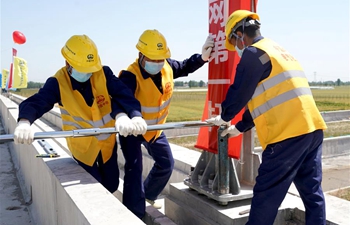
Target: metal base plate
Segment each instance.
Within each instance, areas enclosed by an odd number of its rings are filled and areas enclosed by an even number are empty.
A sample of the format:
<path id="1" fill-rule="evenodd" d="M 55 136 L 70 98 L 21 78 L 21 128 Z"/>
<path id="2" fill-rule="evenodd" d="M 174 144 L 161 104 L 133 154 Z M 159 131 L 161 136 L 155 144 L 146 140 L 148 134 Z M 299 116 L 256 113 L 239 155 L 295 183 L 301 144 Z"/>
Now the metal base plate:
<path id="1" fill-rule="evenodd" d="M 190 179 L 185 179 L 184 182 L 185 185 L 201 194 L 205 195 L 209 198 L 218 201 L 220 205 L 227 205 L 228 202 L 237 201 L 247 199 L 249 199 L 253 197 L 253 187 L 251 186 L 245 185 L 241 185 L 240 193 L 236 195 L 230 194 L 221 194 L 215 191 L 213 191 L 208 187 L 206 187 L 200 186 L 198 182 L 191 182 Z"/>

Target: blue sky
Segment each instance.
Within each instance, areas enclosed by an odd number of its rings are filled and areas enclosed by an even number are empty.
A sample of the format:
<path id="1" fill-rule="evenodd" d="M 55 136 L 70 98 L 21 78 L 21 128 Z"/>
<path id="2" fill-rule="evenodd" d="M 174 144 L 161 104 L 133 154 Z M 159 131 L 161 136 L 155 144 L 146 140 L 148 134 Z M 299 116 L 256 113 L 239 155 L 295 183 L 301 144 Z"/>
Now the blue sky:
<path id="1" fill-rule="evenodd" d="M 33 1 L 23 0 L 1 0 L 1 59 L 0 68 L 8 69 L 11 62 L 11 48 L 15 47 L 18 51 L 18 56 L 27 60 L 29 69 L 28 77 L 29 81 L 43 82 L 65 64 L 60 50 L 68 38 L 75 34 L 86 34 L 97 44 L 103 65 L 109 65 L 116 75 L 136 59 L 138 53 L 135 46 L 140 35 L 145 29 L 158 29 L 166 38 L 172 54 L 173 59 L 182 60 L 189 57 L 195 53 L 201 53 L 201 48 L 208 34 L 208 0 L 153 0 L 145 1 L 137 0 L 131 1 L 111 0 L 37 0 Z M 339 78 L 343 81 L 349 81 L 349 0 L 292 0 L 288 1 L 274 0 L 259 0 L 257 10 L 262 24 L 261 31 L 263 36 L 271 38 L 280 44 L 297 58 L 304 68 L 309 81 L 334 81 Z M 207 80 L 208 69 L 206 65 L 187 78 L 177 79 L 181 81 L 196 80 Z M 27 42 L 22 45 L 14 45 L 11 33 L 16 30 L 21 31 L 27 37 Z"/>

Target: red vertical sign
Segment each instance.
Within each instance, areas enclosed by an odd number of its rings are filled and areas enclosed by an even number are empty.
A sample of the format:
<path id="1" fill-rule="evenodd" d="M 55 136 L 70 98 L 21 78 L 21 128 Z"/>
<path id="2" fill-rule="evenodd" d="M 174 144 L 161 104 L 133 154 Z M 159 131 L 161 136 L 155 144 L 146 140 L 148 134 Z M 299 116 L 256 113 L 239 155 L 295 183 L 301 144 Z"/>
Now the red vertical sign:
<path id="1" fill-rule="evenodd" d="M 12 48 L 12 62 L 10 66 L 10 71 L 9 76 L 8 80 L 9 79 L 7 88 L 9 89 L 12 88 L 13 76 L 13 57 L 17 56 L 17 50 L 14 48 Z"/>
<path id="2" fill-rule="evenodd" d="M 255 11 L 256 5 L 256 1 L 252 0 L 209 0 L 209 33 L 214 38 L 215 44 L 209 65 L 208 90 L 207 98 L 202 118 L 204 120 L 221 114 L 221 104 L 225 97 L 229 86 L 233 83 L 235 76 L 235 69 L 239 60 L 238 55 L 234 52 L 226 50 L 225 45 L 225 27 L 226 21 L 229 15 L 236 10 L 241 9 L 245 9 Z M 218 146 L 217 141 L 217 133 L 218 127 L 204 127 L 200 129 L 199 135 L 197 140 L 196 147 L 210 152 L 217 153 Z M 229 139 L 228 148 L 229 156 L 238 159 L 240 156 L 240 152 L 242 139 L 242 135 Z M 235 124 L 242 119 L 243 110 L 231 121 L 231 124 Z"/>

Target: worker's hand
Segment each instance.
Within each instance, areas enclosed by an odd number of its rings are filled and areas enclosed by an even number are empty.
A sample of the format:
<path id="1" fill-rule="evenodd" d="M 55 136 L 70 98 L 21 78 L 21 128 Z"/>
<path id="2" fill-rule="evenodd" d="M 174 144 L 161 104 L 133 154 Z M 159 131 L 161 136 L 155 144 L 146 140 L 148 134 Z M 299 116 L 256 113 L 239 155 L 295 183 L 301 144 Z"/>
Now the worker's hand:
<path id="1" fill-rule="evenodd" d="M 212 37 L 208 36 L 202 48 L 202 56 L 201 56 L 203 61 L 208 61 L 213 48 L 214 48 L 214 41 Z"/>
<path id="2" fill-rule="evenodd" d="M 119 132 L 120 135 L 125 137 L 131 134 L 132 134 L 133 128 L 134 130 L 134 125 L 129 117 L 124 113 L 120 113 L 116 115 L 115 122 L 116 120 L 115 125 L 116 131 Z"/>
<path id="3" fill-rule="evenodd" d="M 133 117 L 131 120 L 134 125 L 134 129 L 132 133 L 134 136 L 141 135 L 145 134 L 147 130 L 147 125 L 145 121 L 142 117 Z"/>
<path id="4" fill-rule="evenodd" d="M 26 144 L 31 145 L 34 140 L 34 133 L 32 129 L 31 130 L 30 122 L 27 120 L 20 120 L 17 124 L 17 125 L 14 132 L 14 143 L 17 144 Z"/>
<path id="5" fill-rule="evenodd" d="M 222 120 L 221 115 L 219 115 L 217 116 L 206 120 L 206 122 L 211 123 L 217 126 L 219 126 L 225 124 L 228 126 L 230 125 L 230 121 L 226 122 L 227 121 Z"/>
<path id="6" fill-rule="evenodd" d="M 232 125 L 230 126 L 226 129 L 222 131 L 221 136 L 223 137 L 228 134 L 228 136 L 229 138 L 234 137 L 235 137 L 241 134 L 241 132 L 237 129 L 235 125 Z"/>

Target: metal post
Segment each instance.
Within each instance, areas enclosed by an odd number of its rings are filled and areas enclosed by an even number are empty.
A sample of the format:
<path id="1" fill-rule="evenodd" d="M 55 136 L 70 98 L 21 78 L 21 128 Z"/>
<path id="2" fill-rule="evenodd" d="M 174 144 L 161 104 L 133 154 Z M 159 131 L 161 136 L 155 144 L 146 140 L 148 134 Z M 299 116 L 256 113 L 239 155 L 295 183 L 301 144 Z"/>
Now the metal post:
<path id="1" fill-rule="evenodd" d="M 218 155 L 219 161 L 218 163 L 219 167 L 218 188 L 218 192 L 221 194 L 228 194 L 229 192 L 229 167 L 228 146 L 228 139 L 227 135 L 223 137 L 221 135 L 222 131 L 227 127 L 225 126 L 221 126 L 218 130 Z"/>

